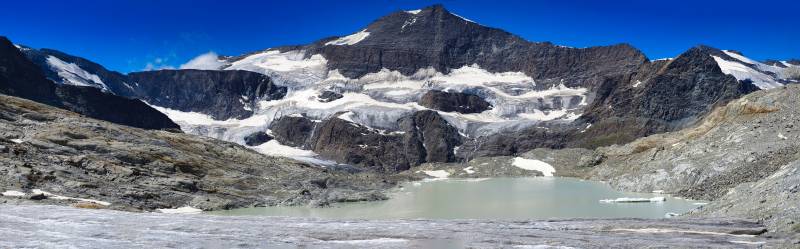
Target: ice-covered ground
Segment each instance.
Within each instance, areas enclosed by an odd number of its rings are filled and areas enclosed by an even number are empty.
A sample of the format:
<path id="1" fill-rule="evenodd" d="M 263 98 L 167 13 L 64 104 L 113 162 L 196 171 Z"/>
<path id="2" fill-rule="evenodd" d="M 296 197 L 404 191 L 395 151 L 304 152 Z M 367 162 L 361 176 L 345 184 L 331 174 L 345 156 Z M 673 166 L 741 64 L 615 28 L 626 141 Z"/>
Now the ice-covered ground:
<path id="1" fill-rule="evenodd" d="M 776 246 L 783 239 L 731 234 L 734 231 L 754 231 L 763 229 L 761 225 L 736 220 L 626 219 L 584 219 L 537 221 L 475 220 L 342 220 L 276 217 L 238 217 L 188 214 L 133 213 L 104 210 L 92 210 L 53 206 L 13 205 L 1 205 L 0 213 L 0 248 L 254 248 L 507 248 L 642 248 L 646 247 L 681 248 L 752 248 Z"/>

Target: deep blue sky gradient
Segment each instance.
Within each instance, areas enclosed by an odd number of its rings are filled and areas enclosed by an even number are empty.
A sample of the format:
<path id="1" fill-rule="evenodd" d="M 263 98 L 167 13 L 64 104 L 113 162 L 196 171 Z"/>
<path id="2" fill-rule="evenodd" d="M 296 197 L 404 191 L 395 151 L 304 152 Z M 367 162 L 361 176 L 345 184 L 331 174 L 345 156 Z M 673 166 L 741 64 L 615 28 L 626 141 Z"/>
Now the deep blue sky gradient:
<path id="1" fill-rule="evenodd" d="M 680 0 L 672 1 L 627 0 L 615 1 L 581 1 L 561 0 L 555 1 L 445 0 L 433 1 L 411 0 L 336 1 L 308 0 L 281 1 L 139 0 L 84 0 L 62 1 L 27 0 L 4 2 L 0 13 L 0 35 L 7 36 L 14 42 L 37 48 L 52 48 L 93 60 L 111 69 L 123 72 L 143 70 L 149 63 L 156 67 L 177 66 L 200 54 L 211 51 L 224 55 L 237 55 L 276 46 L 308 43 L 323 37 L 353 33 L 374 20 L 393 11 L 416 9 L 442 2 L 448 10 L 484 25 L 503 29 L 532 41 L 549 41 L 556 44 L 577 47 L 629 43 L 645 52 L 649 58 L 673 57 L 698 43 L 725 49 L 735 49 L 756 60 L 800 58 L 800 1 L 743 1 L 739 0 L 725 1 Z"/>

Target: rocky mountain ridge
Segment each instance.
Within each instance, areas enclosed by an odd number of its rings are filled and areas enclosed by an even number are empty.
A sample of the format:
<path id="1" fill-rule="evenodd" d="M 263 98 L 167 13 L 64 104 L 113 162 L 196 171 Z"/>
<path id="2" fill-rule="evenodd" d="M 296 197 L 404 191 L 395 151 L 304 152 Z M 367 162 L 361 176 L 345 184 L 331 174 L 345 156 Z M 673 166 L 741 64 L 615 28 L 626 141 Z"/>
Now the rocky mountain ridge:
<path id="1" fill-rule="evenodd" d="M 105 92 L 95 87 L 57 84 L 47 79 L 41 70 L 21 52 L 24 48 L 18 48 L 5 37 L 0 37 L 0 94 L 12 95 L 32 100 L 49 105 L 77 112 L 87 116 L 120 124 L 149 129 L 178 129 L 179 127 L 166 116 L 138 100 L 130 99 Z"/>

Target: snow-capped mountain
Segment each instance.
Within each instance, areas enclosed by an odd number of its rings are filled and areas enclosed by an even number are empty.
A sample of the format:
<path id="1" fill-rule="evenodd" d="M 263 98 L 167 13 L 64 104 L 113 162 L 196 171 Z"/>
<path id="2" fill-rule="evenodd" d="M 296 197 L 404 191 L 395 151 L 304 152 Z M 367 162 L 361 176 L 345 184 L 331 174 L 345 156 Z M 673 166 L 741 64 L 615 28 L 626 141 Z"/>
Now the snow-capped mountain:
<path id="1" fill-rule="evenodd" d="M 27 57 L 30 53 L 31 49 L 12 44 L 7 38 L 0 36 L 0 93 L 24 98 L 71 111 L 97 119 L 140 128 L 151 129 L 177 129 L 178 125 L 174 123 L 163 114 L 140 101 L 119 96 L 97 89 L 98 84 L 92 87 L 69 84 L 58 84 L 46 78 L 46 71 Z M 59 67 L 51 68 L 51 73 L 65 69 L 73 73 L 86 71 L 74 64 L 68 65 L 58 62 Z M 96 80 L 103 81 L 98 77 L 90 77 Z M 70 80 L 79 80 L 74 77 Z"/>
<path id="2" fill-rule="evenodd" d="M 101 90 L 123 96 L 129 96 L 133 88 L 127 82 L 126 76 L 120 73 L 108 70 L 102 66 L 89 60 L 51 49 L 37 49 L 21 46 L 20 49 L 29 59 L 39 66 L 47 78 L 58 84 L 93 87 Z"/>
<path id="3" fill-rule="evenodd" d="M 438 5 L 421 9 L 391 13 L 348 35 L 323 39 L 307 45 L 273 48 L 238 56 L 202 55 L 184 66 L 200 70 L 167 70 L 121 75 L 51 51 L 26 53 L 55 80 L 62 83 L 91 85 L 123 96 L 141 98 L 179 124 L 184 131 L 249 145 L 262 153 L 291 156 L 316 163 L 332 165 L 336 162 L 385 170 L 401 170 L 426 162 L 450 162 L 477 155 L 508 155 L 538 147 L 592 147 L 630 141 L 641 136 L 679 129 L 692 124 L 715 107 L 749 92 L 777 87 L 793 81 L 786 71 L 797 67 L 791 61 L 763 63 L 749 59 L 736 52 L 700 46 L 688 50 L 675 58 L 651 61 L 640 51 L 626 44 L 585 48 L 571 48 L 544 42 L 531 42 L 499 29 L 487 27 L 452 13 Z"/>

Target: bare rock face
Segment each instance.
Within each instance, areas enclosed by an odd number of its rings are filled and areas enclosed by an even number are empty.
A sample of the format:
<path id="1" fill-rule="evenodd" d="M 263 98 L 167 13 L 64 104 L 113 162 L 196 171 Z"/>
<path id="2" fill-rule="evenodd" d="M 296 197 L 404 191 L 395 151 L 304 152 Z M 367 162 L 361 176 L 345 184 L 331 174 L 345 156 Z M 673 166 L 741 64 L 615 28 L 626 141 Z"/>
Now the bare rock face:
<path id="1" fill-rule="evenodd" d="M 343 96 L 342 94 L 332 91 L 323 91 L 318 98 L 319 98 L 321 102 L 329 102 L 342 98 Z"/>
<path id="2" fill-rule="evenodd" d="M 416 140 L 425 150 L 424 162 L 451 162 L 455 161 L 454 148 L 462 143 L 462 138 L 457 129 L 451 126 L 436 111 L 419 111 L 408 117 L 406 117 L 399 120 L 401 130 L 405 130 L 410 143 Z"/>
<path id="3" fill-rule="evenodd" d="M 289 116 L 276 120 L 270 128 L 276 140 L 285 145 L 310 149 L 322 156 L 339 162 L 363 167 L 372 170 L 386 172 L 399 172 L 426 162 L 453 162 L 457 159 L 453 149 L 462 143 L 462 138 L 458 131 L 445 120 L 435 111 L 420 111 L 398 120 L 400 130 L 389 132 L 375 129 L 351 122 L 335 116 L 317 123 L 305 117 Z"/>
<path id="4" fill-rule="evenodd" d="M 490 109 L 491 105 L 480 97 L 476 95 L 472 94 L 456 92 L 447 92 L 432 90 L 423 95 L 418 102 L 421 105 L 429 108 L 447 112 L 472 113 L 479 113 Z"/>
<path id="5" fill-rule="evenodd" d="M 379 171 L 394 172 L 406 170 L 420 162 L 424 155 L 418 144 L 405 144 L 403 134 L 384 134 L 379 131 L 335 117 L 322 122 L 316 132 L 315 139 L 311 147 L 314 151 L 324 157 L 343 163 L 360 166 Z"/>
<path id="6" fill-rule="evenodd" d="M 270 129 L 274 138 L 282 144 L 289 146 L 307 148 L 309 144 L 314 132 L 317 127 L 317 123 L 303 116 L 284 116 L 272 122 Z"/>
<path id="7" fill-rule="evenodd" d="M 57 85 L 45 77 L 40 68 L 33 63 L 5 37 L 0 37 L 0 93 L 24 98 L 49 105 L 70 110 L 94 118 L 125 125 L 148 129 L 179 129 L 178 125 L 171 121 L 168 117 L 138 100 L 134 100 L 104 92 L 97 88 L 68 85 Z"/>
<path id="8" fill-rule="evenodd" d="M 198 112 L 207 114 L 218 120 L 226 120 L 232 118 L 243 119 L 252 115 L 258 101 L 264 100 L 266 101 L 280 99 L 286 95 L 287 88 L 275 85 L 268 76 L 246 71 L 180 70 L 160 70 L 132 73 L 128 75 L 129 79 L 134 87 L 135 97 L 142 99 L 153 105 L 189 112 Z"/>

